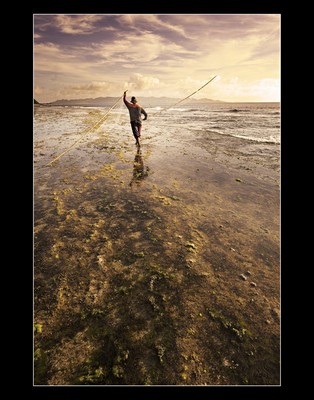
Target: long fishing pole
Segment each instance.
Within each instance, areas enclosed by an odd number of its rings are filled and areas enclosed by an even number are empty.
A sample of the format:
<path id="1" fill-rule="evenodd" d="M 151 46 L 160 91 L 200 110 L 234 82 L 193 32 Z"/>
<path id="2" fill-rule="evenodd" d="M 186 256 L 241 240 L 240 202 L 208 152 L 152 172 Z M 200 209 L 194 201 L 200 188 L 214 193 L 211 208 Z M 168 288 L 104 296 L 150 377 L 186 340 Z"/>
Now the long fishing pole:
<path id="1" fill-rule="evenodd" d="M 155 116 L 161 113 L 162 112 L 174 107 L 184 101 L 192 96 L 201 90 L 217 77 L 217 75 L 216 75 L 207 82 L 201 87 L 197 90 L 183 99 L 168 107 L 161 110 L 152 116 Z"/>
<path id="2" fill-rule="evenodd" d="M 96 124 L 95 124 L 84 133 L 86 134 L 81 135 L 81 137 L 76 141 L 67 149 L 51 161 L 47 164 L 44 166 L 49 166 L 59 159 L 68 152 L 72 148 L 78 143 L 90 132 L 102 123 L 105 118 L 111 110 L 115 107 L 118 102 L 122 99 L 123 95 L 119 97 L 119 98 L 115 103 L 106 113 L 100 120 L 98 120 Z"/>

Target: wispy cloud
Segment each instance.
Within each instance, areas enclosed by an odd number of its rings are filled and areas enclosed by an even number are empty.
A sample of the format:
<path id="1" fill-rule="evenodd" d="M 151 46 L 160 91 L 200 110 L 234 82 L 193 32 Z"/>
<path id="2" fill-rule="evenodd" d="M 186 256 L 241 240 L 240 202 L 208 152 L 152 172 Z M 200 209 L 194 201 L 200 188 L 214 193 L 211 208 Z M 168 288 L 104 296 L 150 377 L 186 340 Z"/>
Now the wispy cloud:
<path id="1" fill-rule="evenodd" d="M 226 96 L 233 99 L 233 101 L 243 101 L 243 97 L 248 101 L 256 101 L 256 98 L 260 98 L 264 101 L 280 101 L 280 82 L 276 79 L 263 79 L 252 81 L 240 79 L 237 77 L 229 79 L 222 79 L 216 82 L 216 84 L 213 88 L 213 95 L 217 98 L 221 98 L 222 96 Z"/>
<path id="2" fill-rule="evenodd" d="M 280 63 L 280 15 L 257 15 L 196 15 L 100 15 L 34 15 L 35 81 L 36 87 L 41 88 L 41 97 L 46 101 L 54 100 L 61 94 L 69 97 L 89 94 L 92 98 L 100 93 L 116 96 L 127 86 L 141 95 L 185 95 L 190 90 L 191 92 L 215 74 L 219 73 L 222 77 L 220 83 L 206 88 L 202 94 L 212 98 L 215 93 L 222 100 L 254 99 L 253 92 L 257 93 L 255 100 L 269 98 L 266 91 L 279 97 Z M 239 78 L 237 84 L 232 83 L 235 77 Z"/>
<path id="3" fill-rule="evenodd" d="M 74 35 L 79 34 L 90 34 L 94 33 L 95 29 L 95 23 L 103 18 L 101 16 L 89 15 L 57 15 L 54 20 L 55 21 L 55 25 L 59 28 L 61 32 L 68 34 Z"/>
<path id="4" fill-rule="evenodd" d="M 125 84 L 125 87 L 134 90 L 140 90 L 138 91 L 145 90 L 155 88 L 159 88 L 163 85 L 158 78 L 150 76 L 142 76 L 144 75 L 138 73 L 134 73 Z"/>

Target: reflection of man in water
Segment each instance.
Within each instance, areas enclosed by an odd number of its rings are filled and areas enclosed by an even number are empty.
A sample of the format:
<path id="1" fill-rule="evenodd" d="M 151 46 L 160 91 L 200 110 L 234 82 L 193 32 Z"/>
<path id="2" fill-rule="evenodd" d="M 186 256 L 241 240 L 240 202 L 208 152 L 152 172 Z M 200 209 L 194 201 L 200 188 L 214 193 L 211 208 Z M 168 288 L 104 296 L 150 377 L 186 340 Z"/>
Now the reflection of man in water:
<path id="1" fill-rule="evenodd" d="M 130 183 L 130 186 L 132 186 L 134 182 L 139 183 L 147 176 L 148 176 L 149 167 L 144 168 L 144 164 L 141 151 L 139 147 L 135 156 L 133 167 L 133 177 Z"/>

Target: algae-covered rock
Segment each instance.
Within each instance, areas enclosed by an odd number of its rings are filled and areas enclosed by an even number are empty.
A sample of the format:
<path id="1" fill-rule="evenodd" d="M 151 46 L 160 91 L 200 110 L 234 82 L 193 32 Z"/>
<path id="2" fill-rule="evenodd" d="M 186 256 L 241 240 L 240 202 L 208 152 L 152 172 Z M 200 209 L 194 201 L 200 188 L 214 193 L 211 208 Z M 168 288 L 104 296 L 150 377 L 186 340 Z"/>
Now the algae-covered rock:
<path id="1" fill-rule="evenodd" d="M 42 325 L 40 324 L 34 324 L 34 332 L 37 333 L 42 333 Z"/>
<path id="2" fill-rule="evenodd" d="M 34 357 L 34 384 L 37 385 L 46 384 L 46 378 L 47 370 L 48 358 L 46 354 L 42 349 L 38 348 L 35 350 Z"/>

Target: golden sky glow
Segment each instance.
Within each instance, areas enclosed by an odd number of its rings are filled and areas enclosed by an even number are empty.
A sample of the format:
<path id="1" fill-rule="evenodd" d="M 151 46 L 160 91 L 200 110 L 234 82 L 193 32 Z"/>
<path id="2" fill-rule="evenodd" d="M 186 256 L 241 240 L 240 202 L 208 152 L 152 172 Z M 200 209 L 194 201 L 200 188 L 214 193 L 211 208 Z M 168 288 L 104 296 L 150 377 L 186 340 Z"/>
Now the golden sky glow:
<path id="1" fill-rule="evenodd" d="M 205 97 L 225 101 L 280 101 L 280 14 L 256 14 L 170 15 L 132 14 L 130 15 L 34 15 L 34 97 L 41 102 L 48 102 L 60 99 L 68 99 L 113 96 L 120 96 L 127 88 L 130 95 L 143 96 L 165 96 L 181 98 L 188 95 L 203 85 L 214 75 L 219 75 L 216 79 L 197 94 L 195 98 Z"/>

